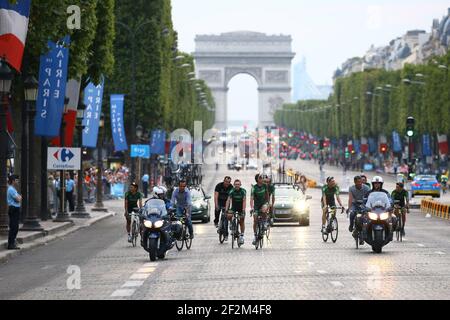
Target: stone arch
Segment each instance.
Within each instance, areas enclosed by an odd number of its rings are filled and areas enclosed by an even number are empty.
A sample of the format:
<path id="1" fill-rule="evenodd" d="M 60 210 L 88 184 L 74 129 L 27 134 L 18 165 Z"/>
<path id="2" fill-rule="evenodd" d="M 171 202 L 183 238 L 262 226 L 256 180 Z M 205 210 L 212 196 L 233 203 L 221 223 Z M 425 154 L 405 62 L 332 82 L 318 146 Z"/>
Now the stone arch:
<path id="1" fill-rule="evenodd" d="M 227 117 L 227 101 L 228 85 L 232 78 L 240 73 L 248 74 L 254 78 L 258 84 L 259 116 L 259 127 L 273 125 L 273 116 L 275 111 L 280 108 L 283 103 L 291 102 L 291 74 L 292 60 L 295 56 L 291 47 L 292 40 L 290 36 L 277 35 L 270 36 L 262 33 L 245 31 L 238 31 L 214 35 L 200 35 L 195 38 L 196 48 L 194 55 L 196 66 L 197 77 L 204 80 L 212 90 L 216 106 L 216 128 L 222 129 L 226 127 Z"/>

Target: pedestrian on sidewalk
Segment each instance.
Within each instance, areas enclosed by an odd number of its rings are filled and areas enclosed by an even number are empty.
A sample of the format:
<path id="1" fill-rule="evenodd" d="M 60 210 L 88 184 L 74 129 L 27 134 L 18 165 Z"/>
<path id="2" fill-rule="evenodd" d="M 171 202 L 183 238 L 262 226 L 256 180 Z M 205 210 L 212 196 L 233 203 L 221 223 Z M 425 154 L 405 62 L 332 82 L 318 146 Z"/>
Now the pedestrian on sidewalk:
<path id="1" fill-rule="evenodd" d="M 13 175 L 8 178 L 7 200 L 8 207 L 9 223 L 8 250 L 20 250 L 16 243 L 16 238 L 18 233 L 19 227 L 20 211 L 22 198 L 18 191 L 19 182 L 19 178 L 17 175 Z"/>
<path id="2" fill-rule="evenodd" d="M 69 212 L 74 212 L 75 210 L 74 196 L 75 182 L 71 177 L 69 173 L 67 171 L 66 176 L 66 198 L 69 203 Z"/>

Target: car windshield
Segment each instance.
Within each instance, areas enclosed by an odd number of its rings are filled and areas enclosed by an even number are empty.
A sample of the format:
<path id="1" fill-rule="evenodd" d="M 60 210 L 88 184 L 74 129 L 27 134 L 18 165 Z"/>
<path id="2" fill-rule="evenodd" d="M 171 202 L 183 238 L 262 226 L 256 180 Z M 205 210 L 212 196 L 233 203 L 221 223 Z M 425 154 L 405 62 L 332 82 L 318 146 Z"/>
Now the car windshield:
<path id="1" fill-rule="evenodd" d="M 416 177 L 417 180 L 423 182 L 427 182 L 436 181 L 436 178 L 432 176 L 420 176 Z"/>
<path id="2" fill-rule="evenodd" d="M 275 192 L 275 196 L 278 197 L 287 197 L 293 199 L 300 197 L 300 193 L 297 191 L 293 189 L 289 188 L 283 189 L 285 188 L 277 188 Z"/>
<path id="3" fill-rule="evenodd" d="M 167 213 L 165 202 L 162 200 L 156 199 L 152 199 L 148 201 L 145 204 L 144 208 L 146 209 L 146 213 L 148 214 L 153 211 L 151 210 L 154 209 L 156 209 L 155 208 L 159 210 L 159 213 L 162 217 L 168 214 Z"/>
<path id="4" fill-rule="evenodd" d="M 201 191 L 197 189 L 192 189 L 190 190 L 191 196 L 191 197 L 193 201 L 203 199 L 204 197 L 202 191 Z"/>

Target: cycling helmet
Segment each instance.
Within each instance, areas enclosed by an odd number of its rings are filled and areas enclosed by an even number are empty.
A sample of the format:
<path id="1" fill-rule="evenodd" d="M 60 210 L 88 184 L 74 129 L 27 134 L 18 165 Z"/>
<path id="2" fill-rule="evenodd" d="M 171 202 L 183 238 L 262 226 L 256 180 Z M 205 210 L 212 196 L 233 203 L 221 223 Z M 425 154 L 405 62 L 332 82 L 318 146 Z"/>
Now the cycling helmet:
<path id="1" fill-rule="evenodd" d="M 167 189 L 165 186 L 161 186 L 159 187 L 163 192 L 164 194 L 167 193 L 168 190 Z"/>
<path id="2" fill-rule="evenodd" d="M 260 174 L 259 173 L 255 175 L 255 180 L 257 183 L 260 176 Z"/>
<path id="3" fill-rule="evenodd" d="M 330 183 L 329 182 L 334 179 L 334 177 L 329 177 L 326 179 L 326 183 Z"/>

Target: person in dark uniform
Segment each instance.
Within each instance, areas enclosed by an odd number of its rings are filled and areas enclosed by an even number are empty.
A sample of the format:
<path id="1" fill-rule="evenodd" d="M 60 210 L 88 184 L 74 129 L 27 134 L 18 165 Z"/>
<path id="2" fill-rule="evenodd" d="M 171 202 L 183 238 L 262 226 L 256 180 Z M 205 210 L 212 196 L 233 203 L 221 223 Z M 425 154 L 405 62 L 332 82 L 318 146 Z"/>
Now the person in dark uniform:
<path id="1" fill-rule="evenodd" d="M 215 209 L 215 216 L 214 223 L 217 229 L 219 223 L 220 215 L 222 209 L 225 209 L 229 194 L 233 187 L 231 184 L 231 177 L 227 176 L 224 179 L 224 181 L 216 185 L 214 197 Z"/>
<path id="2" fill-rule="evenodd" d="M 22 197 L 17 191 L 19 183 L 19 178 L 17 175 L 13 175 L 8 178 L 7 200 L 8 207 L 9 223 L 8 250 L 21 250 L 16 244 L 16 238 L 18 233 L 19 227 L 20 212 Z"/>

